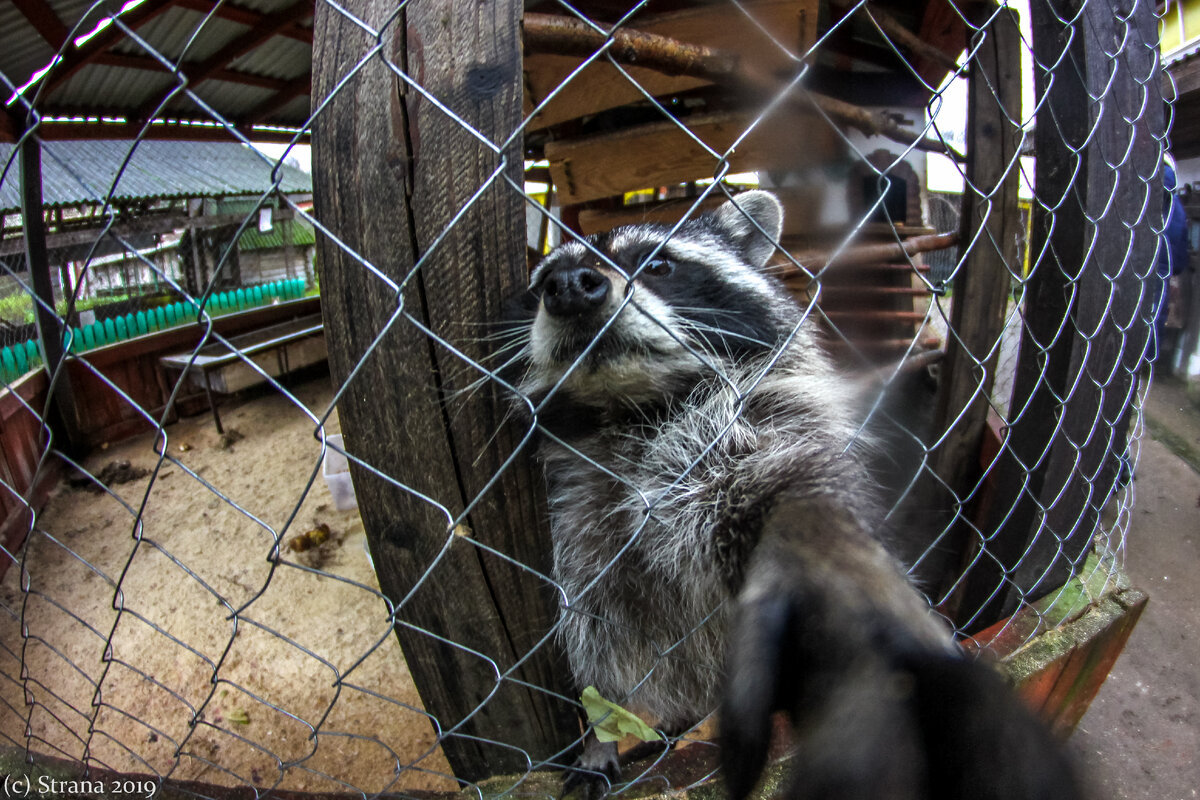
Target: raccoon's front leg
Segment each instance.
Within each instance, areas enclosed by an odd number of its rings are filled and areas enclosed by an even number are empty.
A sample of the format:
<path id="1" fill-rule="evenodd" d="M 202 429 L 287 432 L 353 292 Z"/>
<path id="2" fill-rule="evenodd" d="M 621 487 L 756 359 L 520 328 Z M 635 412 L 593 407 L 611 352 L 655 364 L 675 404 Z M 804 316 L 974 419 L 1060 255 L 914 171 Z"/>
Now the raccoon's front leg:
<path id="1" fill-rule="evenodd" d="M 600 742 L 592 730 L 585 735 L 583 751 L 564 779 L 561 799 L 575 793 L 582 800 L 598 800 L 608 795 L 613 782 L 619 780 L 621 772 L 616 742 Z"/>
<path id="2" fill-rule="evenodd" d="M 1069 762 L 1052 736 L 987 666 L 965 659 L 894 561 L 834 497 L 782 496 L 764 524 L 761 540 L 750 560 L 729 647 L 728 677 L 721 718 L 722 762 L 732 800 L 744 800 L 754 787 L 767 759 L 774 710 L 783 710 L 791 718 L 796 739 L 789 784 L 782 794 L 789 800 L 832 798 L 840 800 L 1048 800 L 1079 800 L 1083 797 Z"/>

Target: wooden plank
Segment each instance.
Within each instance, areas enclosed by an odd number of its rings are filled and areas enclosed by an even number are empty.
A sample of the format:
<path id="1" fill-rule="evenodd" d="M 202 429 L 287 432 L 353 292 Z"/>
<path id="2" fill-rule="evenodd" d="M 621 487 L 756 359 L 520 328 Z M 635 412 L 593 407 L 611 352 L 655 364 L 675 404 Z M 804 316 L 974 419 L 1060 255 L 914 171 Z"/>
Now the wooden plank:
<path id="1" fill-rule="evenodd" d="M 917 37 L 931 47 L 935 48 L 951 58 L 956 58 L 966 47 L 968 42 L 967 27 L 960 5 L 949 0 L 929 0 L 924 5 Z M 919 57 L 916 61 L 916 71 L 926 85 L 934 87 L 940 86 L 948 73 L 943 63 L 934 59 Z"/>
<path id="2" fill-rule="evenodd" d="M 1148 602 L 1147 594 L 1131 588 L 1120 596 L 1103 601 L 1071 626 L 1071 634 L 1076 646 L 1065 660 L 1057 681 L 1047 696 L 1043 708 L 1043 718 L 1047 719 L 1056 733 L 1065 738 L 1074 730 L 1117 660 Z"/>
<path id="3" fill-rule="evenodd" d="M 757 115 L 733 112 L 700 115 L 684 121 L 690 136 L 674 121 L 654 123 L 612 133 L 546 143 L 545 152 L 560 203 L 567 205 L 618 195 L 628 191 L 714 177 L 722 169 L 717 156 L 728 152 L 730 172 L 739 172 L 820 162 L 834 157 L 840 140 L 833 128 L 815 114 L 789 107 L 780 109 L 759 123 L 743 141 L 739 141 Z M 737 142 L 736 152 L 729 152 Z"/>
<path id="4" fill-rule="evenodd" d="M 696 203 L 696 198 L 682 198 L 668 201 L 629 206 L 617 209 L 584 208 L 579 213 L 580 231 L 586 235 L 608 231 L 619 226 L 649 223 L 672 224 L 679 221 Z M 772 190 L 784 206 L 784 224 L 782 236 L 804 236 L 813 235 L 822 195 L 819 190 L 790 187 Z M 728 199 L 723 192 L 715 191 L 692 212 L 692 217 L 714 210 Z"/>
<path id="5" fill-rule="evenodd" d="M 971 8 L 982 35 L 969 75 L 966 141 L 969 153 L 959 239 L 959 268 L 954 278 L 950 328 L 954 333 L 947 340 L 930 440 L 937 443 L 916 490 L 922 506 L 936 511 L 945 525 L 954 529 L 949 540 L 955 550 L 968 550 L 978 540 L 970 521 L 954 511 L 969 503 L 980 477 L 978 454 L 986 422 L 1012 282 L 1023 273 L 1019 244 L 1025 232 L 1018 198 L 1021 103 L 1021 35 L 1016 11 L 975 6 Z M 936 588 L 939 597 L 960 577 L 960 560 L 928 558 L 921 563 L 922 578 Z"/>
<path id="6" fill-rule="evenodd" d="M 654 15 L 636 15 L 623 26 L 676 39 L 683 42 L 721 49 L 767 74 L 780 71 L 791 74 L 816 38 L 817 0 L 759 0 L 738 6 L 719 4 Z M 641 90 L 604 59 L 591 64 L 555 93 L 582 61 L 575 57 L 528 53 L 524 65 L 525 80 L 524 115 L 529 116 L 548 96 L 552 99 L 532 120 L 529 127 L 534 130 L 645 99 Z M 696 77 L 672 76 L 640 67 L 629 67 L 629 75 L 651 96 L 662 96 L 705 85 L 709 82 Z"/>
<path id="7" fill-rule="evenodd" d="M 15 556 L 23 543 L 31 522 L 30 507 L 37 512 L 42 508 L 61 475 L 61 462 L 54 457 L 38 472 L 44 450 L 42 445 L 43 429 L 36 412 L 46 407 L 49 384 L 42 369 L 19 381 L 12 389 L 0 393 L 0 476 L 9 488 L 0 490 L 0 544 Z M 7 557 L 0 555 L 0 581 L 11 563 Z M 18 394 L 29 406 L 18 402 Z"/>
<path id="8" fill-rule="evenodd" d="M 563 750 L 579 734 L 573 708 L 548 693 L 571 691 L 552 640 L 541 641 L 557 616 L 548 584 L 505 558 L 546 573 L 550 549 L 539 480 L 526 457 L 517 458 L 482 498 L 483 484 L 518 447 L 520 431 L 496 430 L 508 409 L 494 387 L 453 395 L 479 374 L 425 334 L 429 329 L 482 358 L 484 324 L 496 321 L 504 296 L 525 282 L 523 197 L 494 176 L 500 169 L 520 186 L 521 138 L 498 154 L 400 81 L 380 58 L 359 70 L 314 123 L 314 159 L 317 215 L 355 255 L 323 236 L 319 242 L 326 331 L 334 383 L 345 384 L 338 410 L 347 450 L 371 466 L 350 465 L 382 591 L 396 602 L 397 635 L 426 710 L 437 719 L 443 751 L 458 777 L 475 781 L 495 772 L 517 771 Z M 411 1 L 399 15 L 391 0 L 356 0 L 346 5 L 359 18 L 382 29 L 383 56 L 423 82 L 449 109 L 495 141 L 506 139 L 521 120 L 520 3 Z M 323 4 L 317 7 L 314 55 L 314 102 L 322 102 L 377 42 Z M 489 178 L 491 182 L 448 236 L 433 247 L 449 220 Z M 502 679 L 519 659 L 526 659 L 515 675 L 529 686 Z M 486 554 L 474 542 L 494 548 L 506 558 Z M 365 269 L 361 256 L 384 277 Z"/>

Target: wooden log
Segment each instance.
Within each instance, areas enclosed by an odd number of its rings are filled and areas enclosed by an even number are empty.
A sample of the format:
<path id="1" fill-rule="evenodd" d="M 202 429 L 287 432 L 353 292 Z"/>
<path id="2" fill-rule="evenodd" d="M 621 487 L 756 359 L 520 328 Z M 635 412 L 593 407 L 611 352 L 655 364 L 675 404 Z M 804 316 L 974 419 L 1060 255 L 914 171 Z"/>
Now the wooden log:
<path id="1" fill-rule="evenodd" d="M 1103 98 L 1094 108 L 1097 132 L 1089 154 L 1087 196 L 1089 222 L 1082 234 L 1087 255 L 1073 316 L 1072 363 L 1063 390 L 1062 429 L 1057 438 L 1041 498 L 1051 536 L 1031 537 L 1028 555 L 1017 571 L 1014 591 L 1036 599 L 1060 585 L 1089 552 L 1103 509 L 1116 485 L 1128 454 L 1129 428 L 1151 326 L 1149 276 L 1153 274 L 1162 226 L 1162 158 L 1166 132 L 1165 105 L 1146 93 L 1146 86 L 1157 87 L 1157 21 L 1152 9 L 1141 3 L 1126 20 L 1127 3 L 1115 2 L 1108 11 L 1089 4 L 1087 65 L 1091 95 Z M 1109 53 L 1118 35 L 1125 44 L 1115 59 Z M 1143 111 L 1130 119 L 1130 109 Z"/>
<path id="2" fill-rule="evenodd" d="M 1008 615 L 1023 600 L 1035 599 L 1060 585 L 1086 554 L 1126 452 L 1130 410 L 1149 327 L 1143 279 L 1153 267 L 1161 218 L 1160 147 L 1165 132 L 1162 104 L 1145 103 L 1145 85 L 1157 86 L 1153 10 L 1140 6 L 1118 20 L 1108 5 L 1074 0 L 1055 10 L 1032 5 L 1035 59 L 1058 66 L 1052 77 L 1038 73 L 1042 112 L 1036 134 L 1038 195 L 1047 203 L 1034 203 L 1031 273 L 1024 296 L 1024 325 L 1006 438 L 993 466 L 995 493 L 980 529 L 992 533 L 987 552 L 964 582 L 960 619 L 979 627 Z M 1110 53 L 1113 40 L 1124 44 L 1115 56 Z M 1141 109 L 1131 120 L 1122 109 Z"/>
<path id="3" fill-rule="evenodd" d="M 416 0 L 398 10 L 390 0 L 354 0 L 348 8 L 360 19 L 381 29 L 381 56 L 402 69 L 489 141 L 482 141 L 396 75 L 380 57 L 370 61 L 330 98 L 338 84 L 377 43 L 325 4 L 317 7 L 314 43 L 314 103 L 329 101 L 314 126 L 315 203 L 319 219 L 338 239 L 321 236 L 322 289 L 332 375 L 344 387 L 337 403 L 347 451 L 363 461 L 350 467 L 382 590 L 395 604 L 396 631 L 412 675 L 456 777 L 474 781 L 500 771 L 522 771 L 565 750 L 579 734 L 574 708 L 560 698 L 573 694 L 549 631 L 556 616 L 555 595 L 548 579 L 550 550 L 541 479 L 531 471 L 522 431 L 505 424 L 507 402 L 491 381 L 476 392 L 465 391 L 481 374 L 450 348 L 476 361 L 485 359 L 486 324 L 499 319 L 504 298 L 526 282 L 524 200 L 504 179 L 521 186 L 521 137 L 503 145 L 521 121 L 520 4 L 511 0 L 486 4 Z"/>

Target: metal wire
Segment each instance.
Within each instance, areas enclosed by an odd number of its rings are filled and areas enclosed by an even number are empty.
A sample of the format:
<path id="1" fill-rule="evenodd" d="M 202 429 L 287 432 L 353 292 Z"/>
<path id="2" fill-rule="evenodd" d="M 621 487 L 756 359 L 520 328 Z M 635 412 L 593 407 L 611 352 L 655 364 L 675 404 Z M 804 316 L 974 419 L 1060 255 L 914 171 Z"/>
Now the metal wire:
<path id="1" fill-rule="evenodd" d="M 1109 229 L 1162 231 L 1156 192 L 1165 144 L 1159 66 L 1129 4 L 1085 0 L 1077 13 L 1114 6 L 1118 36 L 1102 50 L 1106 74 L 1133 75 L 1124 94 L 1089 84 L 1083 126 L 1110 125 L 1117 134 L 1077 137 L 1049 89 L 1078 71 L 1078 40 L 1053 40 L 1054 9 L 1038 0 L 1017 41 L 1027 98 L 1015 107 L 981 62 L 1014 2 L 979 17 L 951 5 L 966 33 L 956 69 L 932 70 L 905 36 L 901 4 L 797 2 L 817 22 L 798 42 L 780 32 L 764 3 L 729 1 L 703 7 L 714 16 L 730 11 L 762 36 L 758 56 L 785 74 L 778 80 L 716 88 L 702 80 L 668 91 L 618 47 L 617 32 L 644 30 L 671 36 L 671 23 L 643 1 L 612 22 L 582 3 L 551 2 L 538 9 L 581 24 L 604 43 L 567 65 L 564 79 L 537 97 L 527 73 L 528 111 L 514 130 L 491 130 L 470 121 L 395 56 L 389 43 L 405 25 L 406 2 L 375 22 L 362 4 L 317 0 L 321 12 L 358 30 L 368 43 L 337 75 L 287 149 L 293 150 L 357 83 L 380 69 L 492 157 L 484 179 L 455 202 L 446 224 L 406 265 L 381 264 L 350 246 L 355 236 L 281 188 L 283 155 L 242 220 L 215 251 L 208 283 L 190 292 L 179 252 L 153 258 L 117 232 L 116 183 L 156 124 L 146 121 L 103 197 L 79 182 L 97 229 L 74 285 L 53 288 L 66 310 L 44 302 L 22 257 L 0 258 L 1 345 L 5 347 L 0 505 L 6 520 L 0 607 L 0 737 L 15 748 L 206 797 L 236 787 L 361 795 L 485 787 L 453 775 L 441 746 L 478 740 L 473 725 L 499 695 L 515 688 L 577 706 L 577 698 L 528 680 L 523 670 L 553 646 L 555 631 L 540 631 L 512 663 L 407 619 L 414 602 L 463 551 L 511 567 L 569 611 L 580 602 L 545 570 L 469 533 L 473 513 L 495 500 L 504 478 L 549 431 L 526 430 L 481 487 L 430 491 L 423 480 L 390 471 L 330 440 L 340 429 L 338 403 L 363 392 L 363 377 L 388 341 L 416 341 L 453 367 L 437 387 L 448 413 L 476 392 L 518 391 L 473 331 L 454 339 L 456 320 L 430 320 L 415 290 L 493 195 L 519 195 L 531 218 L 621 270 L 584 236 L 578 206 L 539 194 L 515 178 L 520 147 L 557 181 L 565 173 L 545 152 L 597 135 L 667 123 L 680 144 L 707 155 L 691 174 L 589 198 L 561 183 L 548 191 L 584 198 L 583 212 L 614 220 L 660 211 L 672 229 L 750 184 L 797 198 L 817 194 L 805 232 L 778 241 L 777 264 L 810 326 L 821 326 L 841 366 L 877 381 L 870 422 L 886 419 L 909 452 L 891 504 L 891 523 L 904 527 L 923 498 L 941 498 L 927 535 L 910 554 L 911 571 L 961 636 L 986 646 L 1021 632 L 1022 643 L 1064 621 L 1081 585 L 1095 596 L 1117 583 L 1131 518 L 1155 291 L 1154 265 L 1128 232 L 1122 257 L 1093 268 L 1098 239 Z M 318 368 L 294 377 L 255 357 L 221 305 L 242 235 L 271 207 L 286 209 L 378 285 L 384 320 L 339 384 Z M 399 594 L 381 591 L 358 514 L 335 509 L 321 469 L 335 453 L 347 457 L 357 476 L 399 488 L 439 521 L 426 569 Z M 138 270 L 123 307 L 96 311 L 100 322 L 179 301 L 196 335 L 151 331 L 123 351 L 70 346 L 58 364 L 11 353 L 37 335 L 37 312 L 58 324 L 47 336 L 67 337 L 100 282 L 117 280 L 100 256 L 107 248 Z M 984 80 L 1019 144 L 1001 171 L 1021 178 L 1022 209 L 1005 209 L 1000 187 L 972 184 L 965 164 L 926 151 L 967 148 L 961 86 Z M 460 720 L 427 712 L 408 678 L 398 641 L 410 634 L 440 643 L 474 666 L 491 687 Z M 186 76 L 217 18 L 217 7 L 197 20 L 182 50 L 161 52 L 152 33 L 117 16 L 111 24 L 174 76 L 151 117 L 164 116 L 185 97 L 210 124 L 248 145 L 254 137 L 226 118 Z M 969 372 L 975 387 L 966 402 L 925 420 L 894 411 L 884 400 L 933 341 L 949 352 L 934 370 Z M 856 43 L 866 43 L 910 96 L 905 107 L 848 109 L 821 98 Z M 1006 268 L 1004 305 L 992 340 L 978 344 L 956 325 L 973 265 L 989 252 Z M 195 376 L 213 351 L 228 354 L 254 389 L 220 405 L 229 429 L 218 437 L 203 414 Z M 542 793 L 537 771 L 570 765 L 582 728 L 559 753 L 535 755 L 508 741 L 482 741 L 525 764 L 500 790 Z M 746 170 L 744 156 L 774 121 L 803 107 L 812 130 Z M 538 122 L 602 74 L 622 99 L 547 127 Z M 1061 185 L 1034 185 L 1031 144 L 1049 141 L 1057 133 L 1074 177 Z M 980 433 L 1001 455 L 944 472 L 948 444 L 988 417 Z M 89 453 L 64 442 L 57 396 L 72 390 L 92 427 Z M 28 75 L 2 75 L 14 111 L 30 120 L 21 142 L 41 138 L 41 89 L 16 93 Z M 614 562 L 644 535 L 664 496 L 700 466 L 699 459 L 651 491 L 639 486 L 644 520 Z M 183 354 L 182 371 L 154 373 L 155 367 L 122 368 L 112 353 Z M 735 113 L 740 125 L 721 145 L 697 131 L 703 113 Z M 666 786 L 659 756 L 615 788 Z M 1076 214 L 1071 192 L 1087 176 L 1108 194 Z M 908 246 L 923 235 L 957 232 L 958 246 L 923 253 Z M 1041 319 L 1046 285 L 1068 293 L 1061 319 Z M 1016 212 L 1017 241 L 997 240 L 989 223 Z M 1047 406 L 1059 411 L 1044 442 L 1025 445 Z M 829 164 L 796 157 L 810 141 L 823 141 Z M 5 185 L 18 181 L 20 142 L 0 174 Z M 1090 273 L 1061 249 L 1073 229 Z M 712 764 L 682 782 L 685 789 L 711 777 Z M 678 737 L 712 751 L 703 730 Z M 1076 353 L 1075 370 L 1057 367 L 1063 349 Z M 660 658 L 672 658 L 683 641 L 660 643 Z M 1073 19 L 1057 17 L 1061 29 L 1085 36 Z M 1116 330 L 1122 351 L 1101 359 Z M 738 390 L 742 405 L 764 375 Z"/>

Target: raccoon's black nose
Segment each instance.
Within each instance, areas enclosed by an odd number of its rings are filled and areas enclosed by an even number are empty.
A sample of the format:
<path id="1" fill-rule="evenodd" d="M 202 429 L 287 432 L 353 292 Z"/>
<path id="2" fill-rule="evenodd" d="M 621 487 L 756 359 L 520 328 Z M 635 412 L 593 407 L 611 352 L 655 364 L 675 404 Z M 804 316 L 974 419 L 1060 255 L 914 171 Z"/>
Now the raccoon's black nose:
<path id="1" fill-rule="evenodd" d="M 569 265 L 555 270 L 545 277 L 543 288 L 543 302 L 547 312 L 553 316 L 563 317 L 579 315 L 598 309 L 604 302 L 608 295 L 610 284 L 605 276 L 591 266 Z"/>

